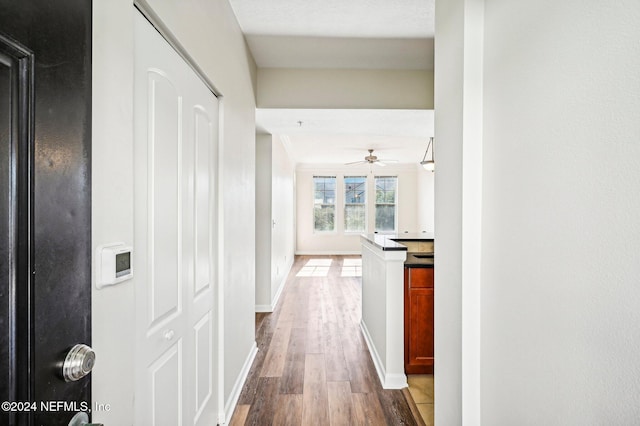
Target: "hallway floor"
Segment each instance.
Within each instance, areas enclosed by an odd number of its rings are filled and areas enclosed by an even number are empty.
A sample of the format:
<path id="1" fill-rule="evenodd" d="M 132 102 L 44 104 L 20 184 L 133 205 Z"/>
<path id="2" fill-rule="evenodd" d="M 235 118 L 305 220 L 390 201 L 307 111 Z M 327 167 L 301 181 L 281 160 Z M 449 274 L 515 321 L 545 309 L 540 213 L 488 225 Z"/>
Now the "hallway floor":
<path id="1" fill-rule="evenodd" d="M 232 425 L 417 425 L 401 390 L 382 390 L 368 350 L 359 328 L 361 295 L 360 260 L 359 256 L 297 256 L 277 307 L 273 314 L 256 314 L 256 339 L 259 350 L 239 399 L 238 404 L 231 420 Z"/>

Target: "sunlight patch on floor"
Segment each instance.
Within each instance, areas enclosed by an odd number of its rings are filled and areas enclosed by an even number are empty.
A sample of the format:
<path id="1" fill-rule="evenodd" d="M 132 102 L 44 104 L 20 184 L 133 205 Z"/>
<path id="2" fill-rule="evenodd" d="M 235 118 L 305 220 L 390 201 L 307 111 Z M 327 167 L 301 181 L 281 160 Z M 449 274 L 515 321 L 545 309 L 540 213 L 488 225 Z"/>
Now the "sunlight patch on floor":
<path id="1" fill-rule="evenodd" d="M 342 270 L 341 271 L 341 277 L 361 277 L 362 275 L 362 268 L 358 266 L 343 266 Z"/>
<path id="2" fill-rule="evenodd" d="M 329 270 L 332 263 L 332 259 L 310 259 L 300 270 L 296 275 L 298 277 L 324 277 L 328 276 Z"/>
<path id="3" fill-rule="evenodd" d="M 330 267 L 332 263 L 333 259 L 322 259 L 318 258 L 316 259 L 311 259 L 304 265 L 307 266 L 323 266 Z"/>
<path id="4" fill-rule="evenodd" d="M 361 257 L 357 259 L 343 259 L 343 266 L 341 272 L 341 277 L 362 277 L 362 262 Z"/>

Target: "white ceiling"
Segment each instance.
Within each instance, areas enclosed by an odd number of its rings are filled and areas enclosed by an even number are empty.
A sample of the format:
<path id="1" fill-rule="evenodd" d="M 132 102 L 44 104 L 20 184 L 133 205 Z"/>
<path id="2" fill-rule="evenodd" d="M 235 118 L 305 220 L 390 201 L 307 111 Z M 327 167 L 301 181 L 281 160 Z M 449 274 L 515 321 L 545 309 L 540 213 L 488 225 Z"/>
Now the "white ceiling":
<path id="1" fill-rule="evenodd" d="M 361 69 L 433 69 L 434 0 L 229 0 L 258 68 L 338 68 Z M 421 160 L 429 137 L 433 135 L 433 111 L 385 110 L 330 110 L 258 109 L 256 115 L 257 131 L 281 136 L 295 163 L 343 163 L 361 160 L 370 148 L 376 149 L 374 154 L 382 158 L 396 159 L 403 163 L 416 163 Z"/>
<path id="2" fill-rule="evenodd" d="M 433 69 L 433 47 L 435 0 L 229 0 L 258 67 L 325 68 L 421 69 Z"/>
<path id="3" fill-rule="evenodd" d="M 432 38 L 434 34 L 434 13 L 435 7 L 434 0 L 282 0 L 230 0 L 244 34 L 283 35 L 333 37 L 384 38 Z"/>
<path id="4" fill-rule="evenodd" d="M 256 116 L 258 132 L 280 135 L 292 159 L 297 163 L 340 164 L 362 160 L 368 154 L 367 149 L 375 149 L 374 154 L 381 158 L 396 160 L 400 163 L 410 163 L 417 164 L 422 158 L 427 147 L 429 137 L 433 136 L 434 110 L 320 110 L 298 109 L 257 109 Z"/>

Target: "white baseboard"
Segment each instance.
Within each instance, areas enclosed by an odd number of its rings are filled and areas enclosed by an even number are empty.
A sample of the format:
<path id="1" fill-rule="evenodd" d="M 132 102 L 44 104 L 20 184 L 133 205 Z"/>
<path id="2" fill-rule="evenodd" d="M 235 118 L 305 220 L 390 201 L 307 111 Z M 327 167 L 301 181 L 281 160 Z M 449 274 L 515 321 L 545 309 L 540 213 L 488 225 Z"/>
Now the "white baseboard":
<path id="1" fill-rule="evenodd" d="M 381 360 L 378 352 L 369 333 L 363 319 L 360 323 L 360 327 L 364 337 L 366 343 L 370 353 L 380 381 L 384 385 L 385 372 L 385 368 Z"/>
<path id="2" fill-rule="evenodd" d="M 249 372 L 257 354 L 258 350 L 256 342 L 254 342 L 242 368 L 237 378 L 229 397 L 225 403 L 224 412 L 218 414 L 218 425 L 225 425 L 229 421 L 230 421 L 238 401 Z"/>
<path id="3" fill-rule="evenodd" d="M 295 255 L 308 255 L 312 256 L 316 255 L 318 256 L 333 255 L 361 255 L 361 251 L 349 251 L 333 250 L 331 251 L 297 251 L 296 250 Z"/>
<path id="4" fill-rule="evenodd" d="M 408 386 L 406 374 L 387 374 L 385 367 L 374 344 L 364 321 L 361 321 L 360 326 L 361 330 L 370 353 L 380 381 L 383 388 L 386 389 L 402 389 Z"/>
<path id="5" fill-rule="evenodd" d="M 271 307 L 271 313 L 275 310 L 286 283 L 293 263 L 291 262 L 287 267 L 286 273 L 283 276 L 272 302 Z"/>
<path id="6" fill-rule="evenodd" d="M 273 312 L 274 308 L 273 305 L 255 305 L 255 312 L 258 313 L 269 313 Z"/>
<path id="7" fill-rule="evenodd" d="M 384 389 L 403 389 L 408 387 L 407 376 L 404 374 L 386 374 L 385 379 L 383 386 Z"/>
<path id="8" fill-rule="evenodd" d="M 270 313 L 274 311 L 287 281 L 290 272 L 293 265 L 293 256 L 287 266 L 287 270 L 283 277 L 283 278 L 279 285 L 278 289 L 272 302 L 270 305 L 263 304 L 259 305 L 255 305 L 255 312 L 260 313 Z"/>

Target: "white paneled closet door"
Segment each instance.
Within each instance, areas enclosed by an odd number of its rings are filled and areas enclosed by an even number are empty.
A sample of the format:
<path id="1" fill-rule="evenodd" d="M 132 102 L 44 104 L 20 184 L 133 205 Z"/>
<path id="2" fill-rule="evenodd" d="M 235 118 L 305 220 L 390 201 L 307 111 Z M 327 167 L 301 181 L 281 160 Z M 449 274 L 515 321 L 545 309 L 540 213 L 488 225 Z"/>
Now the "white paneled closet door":
<path id="1" fill-rule="evenodd" d="M 140 13 L 135 11 L 135 141 L 134 145 L 135 195 L 135 240 L 134 244 L 136 315 L 136 358 L 135 425 L 214 425 L 217 419 L 215 378 L 217 362 L 217 350 L 214 337 L 216 316 L 214 299 L 216 295 L 216 192 L 218 129 L 218 100 L 187 64 Z"/>

